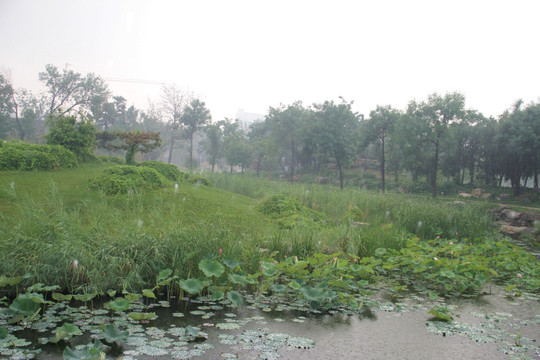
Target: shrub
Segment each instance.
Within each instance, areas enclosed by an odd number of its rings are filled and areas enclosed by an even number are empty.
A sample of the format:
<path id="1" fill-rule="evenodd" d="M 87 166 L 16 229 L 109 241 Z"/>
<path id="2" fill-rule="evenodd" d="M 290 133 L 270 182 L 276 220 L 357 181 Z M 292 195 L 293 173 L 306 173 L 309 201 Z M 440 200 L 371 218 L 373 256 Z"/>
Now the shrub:
<path id="1" fill-rule="evenodd" d="M 29 144 L 18 141 L 13 142 L 7 142 L 0 150 L 0 170 L 48 170 L 52 169 L 77 167 L 78 163 L 75 155 L 70 151 L 59 145 L 43 145 Z"/>
<path id="2" fill-rule="evenodd" d="M 210 186 L 212 185 L 208 179 L 204 177 L 197 175 L 183 173 L 185 177 L 186 175 L 185 181 L 186 181 L 190 183 L 197 184 L 201 184 L 206 186 Z"/>
<path id="3" fill-rule="evenodd" d="M 309 223 L 312 225 L 319 223 L 320 224 L 327 222 L 327 217 L 323 214 L 300 204 L 298 201 L 283 194 L 277 194 L 264 201 L 258 206 L 258 210 L 264 214 L 269 216 L 273 219 L 283 228 L 293 228 L 299 223 Z"/>
<path id="4" fill-rule="evenodd" d="M 157 161 L 146 161 L 137 165 L 140 166 L 153 168 L 169 180 L 175 182 L 186 180 L 189 175 L 180 171 L 175 165 L 161 162 Z"/>
<path id="5" fill-rule="evenodd" d="M 108 168 L 104 170 L 104 174 L 90 180 L 89 186 L 92 190 L 101 191 L 108 195 L 126 194 L 130 192 L 137 192 L 147 190 L 152 190 L 164 187 L 167 181 L 164 176 L 152 168 L 146 167 L 140 167 L 128 165 L 122 165 Z"/>
<path id="6" fill-rule="evenodd" d="M 102 155 L 97 158 L 103 163 L 108 164 L 121 165 L 125 165 L 125 161 L 124 159 L 119 157 L 113 156 Z"/>

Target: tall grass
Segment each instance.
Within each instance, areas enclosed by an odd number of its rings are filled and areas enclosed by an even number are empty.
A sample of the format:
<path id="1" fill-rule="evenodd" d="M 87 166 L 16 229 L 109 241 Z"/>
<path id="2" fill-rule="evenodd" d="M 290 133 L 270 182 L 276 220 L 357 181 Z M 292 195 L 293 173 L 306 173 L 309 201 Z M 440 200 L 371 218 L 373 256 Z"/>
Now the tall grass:
<path id="1" fill-rule="evenodd" d="M 90 177 L 99 173 L 102 168 L 93 165 L 76 169 L 39 173 L 2 172 L 0 179 L 0 275 L 11 276 L 30 274 L 29 283 L 56 284 L 69 291 L 104 291 L 111 289 L 134 291 L 152 287 L 160 270 L 170 268 L 181 278 L 199 276 L 198 264 L 201 259 L 218 255 L 221 248 L 224 256 L 238 259 L 246 271 L 257 272 L 261 260 L 277 251 L 276 259 L 291 256 L 305 257 L 314 253 L 343 251 L 362 256 L 372 255 L 378 247 L 399 248 L 410 233 L 426 238 L 441 236 L 478 237 L 486 231 L 489 217 L 482 205 L 461 207 L 429 199 L 391 194 L 387 195 L 349 189 L 343 191 L 327 186 L 280 183 L 244 176 L 217 175 L 211 178 L 218 187 L 234 189 L 237 193 L 191 184 L 182 184 L 176 193 L 172 183 L 163 190 L 113 197 L 90 191 L 86 185 Z M 331 220 L 328 224 L 315 228 L 301 224 L 291 229 L 280 229 L 278 225 L 254 209 L 265 196 L 283 192 L 309 207 L 325 213 Z M 345 215 L 354 206 L 360 209 L 363 225 L 351 223 Z M 78 267 L 72 266 L 74 260 L 78 260 Z"/>

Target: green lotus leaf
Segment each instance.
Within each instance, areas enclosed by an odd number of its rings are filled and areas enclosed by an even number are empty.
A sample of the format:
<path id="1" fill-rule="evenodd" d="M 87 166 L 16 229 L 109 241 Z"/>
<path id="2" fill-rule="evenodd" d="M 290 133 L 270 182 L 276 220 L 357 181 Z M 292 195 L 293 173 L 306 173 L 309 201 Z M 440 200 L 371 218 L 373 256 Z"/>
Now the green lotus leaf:
<path id="1" fill-rule="evenodd" d="M 0 275 L 0 287 L 11 286 L 15 286 L 22 282 L 24 280 L 24 276 L 10 277 L 6 277 L 2 275 L 1 277 Z"/>
<path id="2" fill-rule="evenodd" d="M 276 275 L 278 271 L 275 264 L 268 262 L 263 262 L 262 267 L 262 273 L 266 276 L 270 277 Z"/>
<path id="3" fill-rule="evenodd" d="M 193 295 L 199 294 L 203 289 L 203 285 L 201 281 L 197 279 L 187 279 L 185 280 L 180 280 L 179 284 L 182 289 L 189 293 Z"/>
<path id="4" fill-rule="evenodd" d="M 385 248 L 377 248 L 375 251 L 375 256 L 380 257 L 384 255 L 386 253 L 387 249 Z"/>
<path id="5" fill-rule="evenodd" d="M 218 261 L 206 259 L 201 261 L 200 261 L 198 266 L 200 270 L 204 272 L 205 276 L 210 277 L 219 277 L 224 273 L 225 269 Z"/>
<path id="6" fill-rule="evenodd" d="M 289 282 L 288 286 L 295 290 L 300 290 L 302 287 L 297 281 L 293 280 L 290 282 Z"/>
<path id="7" fill-rule="evenodd" d="M 106 360 L 106 354 L 104 351 L 104 346 L 99 340 L 95 339 L 94 342 L 79 350 L 72 350 L 69 346 L 64 349 L 63 354 L 63 360 Z"/>
<path id="8" fill-rule="evenodd" d="M 101 330 L 101 335 L 103 335 L 105 339 L 108 343 L 113 343 L 117 341 L 124 341 L 128 338 L 129 334 L 130 333 L 126 330 L 122 331 L 116 325 L 112 324 L 108 324 Z"/>
<path id="9" fill-rule="evenodd" d="M 270 287 L 273 292 L 278 293 L 282 293 L 286 291 L 287 287 L 287 286 L 280 284 L 272 284 Z"/>
<path id="10" fill-rule="evenodd" d="M 54 343 L 58 343 L 61 340 L 70 338 L 77 335 L 82 335 L 82 333 L 80 329 L 75 325 L 70 323 L 64 323 L 63 325 L 57 328 L 55 332 L 56 334 L 55 338 L 53 338 L 50 342 Z"/>
<path id="11" fill-rule="evenodd" d="M 157 316 L 155 312 L 147 313 L 133 312 L 128 314 L 128 316 L 132 319 L 138 321 L 144 320 L 148 320 L 152 319 L 157 318 Z"/>
<path id="12" fill-rule="evenodd" d="M 3 339 L 7 337 L 8 333 L 8 332 L 7 328 L 6 328 L 2 326 L 0 326 L 0 339 Z"/>
<path id="13" fill-rule="evenodd" d="M 218 301 L 224 299 L 225 294 L 224 291 L 218 290 L 211 290 L 212 300 Z"/>
<path id="14" fill-rule="evenodd" d="M 239 306 L 243 304 L 243 299 L 240 293 L 236 291 L 229 291 L 228 293 L 227 291 L 227 296 L 228 300 L 230 300 L 233 306 Z"/>
<path id="15" fill-rule="evenodd" d="M 130 301 L 124 298 L 117 298 L 115 299 L 110 301 L 104 304 L 104 308 L 112 310 L 114 311 L 121 312 L 128 310 L 130 306 Z"/>
<path id="16" fill-rule="evenodd" d="M 124 298 L 130 302 L 137 302 L 142 296 L 141 294 L 129 293 L 128 293 L 124 295 Z"/>
<path id="17" fill-rule="evenodd" d="M 52 297 L 55 301 L 69 301 L 74 297 L 70 294 L 65 294 L 67 295 L 60 293 L 54 293 L 53 292 Z"/>
<path id="18" fill-rule="evenodd" d="M 40 302 L 35 300 L 35 297 L 30 294 L 19 294 L 8 308 L 19 314 L 26 316 L 33 316 L 36 312 L 40 310 Z"/>
<path id="19" fill-rule="evenodd" d="M 107 293 L 109 297 L 114 298 L 115 294 L 116 296 L 117 291 L 115 290 L 108 290 Z"/>
<path id="20" fill-rule="evenodd" d="M 142 293 L 144 294 L 142 295 L 148 298 L 157 299 L 152 289 L 143 289 Z"/>
<path id="21" fill-rule="evenodd" d="M 229 274 L 228 277 L 229 281 L 235 284 L 241 285 L 242 286 L 246 285 L 250 283 L 249 279 L 245 276 L 236 274 Z"/>
<path id="22" fill-rule="evenodd" d="M 86 294 L 78 294 L 73 296 L 75 300 L 81 301 L 83 302 L 87 302 L 93 299 L 97 294 L 98 293 L 90 293 Z"/>
<path id="23" fill-rule="evenodd" d="M 233 270 L 241 264 L 235 259 L 227 258 L 223 258 L 223 261 L 226 266 Z"/>
<path id="24" fill-rule="evenodd" d="M 171 276 L 173 272 L 171 269 L 165 269 L 161 271 L 160 271 L 156 279 L 156 282 L 158 286 L 162 286 L 170 284 L 170 282 L 175 278 Z"/>
<path id="25" fill-rule="evenodd" d="M 311 301 L 320 302 L 326 298 L 327 294 L 327 293 L 326 289 L 317 287 L 316 287 L 305 286 L 301 288 L 301 292 L 307 300 Z"/>

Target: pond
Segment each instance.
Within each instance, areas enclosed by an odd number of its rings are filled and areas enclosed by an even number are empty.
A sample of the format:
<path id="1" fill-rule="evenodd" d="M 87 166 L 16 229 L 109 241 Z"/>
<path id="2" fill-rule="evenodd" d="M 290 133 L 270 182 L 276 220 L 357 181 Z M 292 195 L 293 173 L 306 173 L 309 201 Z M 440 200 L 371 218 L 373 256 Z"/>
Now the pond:
<path id="1" fill-rule="evenodd" d="M 105 344 L 108 359 L 305 359 L 313 360 L 322 359 L 471 359 L 540 359 L 540 300 L 538 296 L 525 294 L 519 297 L 507 297 L 503 290 L 494 287 L 491 294 L 469 299 L 452 300 L 444 303 L 410 295 L 392 302 L 381 290 L 367 300 L 359 313 L 338 312 L 324 313 L 305 311 L 305 306 L 300 304 L 285 304 L 272 298 L 246 296 L 244 306 L 234 307 L 226 302 L 200 301 L 180 302 L 173 298 L 170 302 L 162 301 L 147 305 L 137 302 L 131 304 L 127 312 L 114 312 L 96 304 L 97 311 L 76 302 L 58 302 L 47 308 L 42 318 L 26 327 L 7 325 L 7 317 L 0 317 L 0 325 L 8 327 L 9 336 L 0 342 L 0 355 L 14 359 L 56 359 L 61 358 L 80 359 L 92 348 L 100 348 L 99 342 L 89 345 L 96 338 Z M 62 323 L 74 324 L 82 334 L 74 336 L 63 334 L 67 340 L 50 343 Z M 449 309 L 454 318 L 452 322 L 434 321 L 427 311 L 437 305 Z M 155 313 L 150 320 L 133 320 L 127 313 Z M 126 334 L 124 341 L 104 341 L 109 336 L 115 336 L 117 330 Z M 114 323 L 116 331 L 105 333 L 103 328 Z M 72 350 L 67 357 L 64 350 L 67 346 Z"/>

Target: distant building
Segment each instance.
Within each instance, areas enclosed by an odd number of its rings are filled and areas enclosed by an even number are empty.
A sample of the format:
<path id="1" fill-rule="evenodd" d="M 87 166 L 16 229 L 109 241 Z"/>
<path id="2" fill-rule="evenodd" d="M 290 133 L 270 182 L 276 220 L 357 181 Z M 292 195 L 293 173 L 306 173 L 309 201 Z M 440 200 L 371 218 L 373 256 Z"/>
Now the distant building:
<path id="1" fill-rule="evenodd" d="M 241 129 L 245 130 L 246 132 L 249 128 L 249 125 L 255 122 L 259 121 L 263 121 L 265 116 L 264 114 L 252 113 L 244 111 L 244 109 L 239 109 L 236 115 L 236 117 L 239 121 Z"/>

